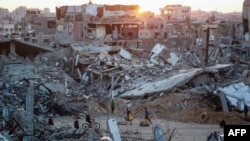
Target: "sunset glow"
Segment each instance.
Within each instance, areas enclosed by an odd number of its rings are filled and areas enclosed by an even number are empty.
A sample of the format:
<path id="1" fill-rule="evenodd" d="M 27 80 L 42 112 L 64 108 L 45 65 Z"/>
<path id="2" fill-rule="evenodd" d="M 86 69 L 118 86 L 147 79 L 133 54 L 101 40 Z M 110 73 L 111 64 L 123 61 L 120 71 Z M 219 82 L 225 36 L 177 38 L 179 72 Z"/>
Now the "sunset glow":
<path id="1" fill-rule="evenodd" d="M 198 10 L 198 9 L 206 11 L 217 11 L 225 13 L 230 12 L 241 12 L 242 10 L 243 0 L 93 0 L 91 1 L 95 4 L 111 4 L 109 5 L 115 4 L 134 5 L 136 4 L 140 6 L 140 12 L 147 11 L 151 11 L 157 14 L 159 14 L 159 8 L 165 7 L 166 5 L 175 4 L 180 4 L 184 6 L 191 6 L 192 11 L 193 10 Z M 0 0 L 0 7 L 9 9 L 10 12 L 19 6 L 25 6 L 28 8 L 37 8 L 42 9 L 46 7 L 46 8 L 50 8 L 51 12 L 55 12 L 55 8 L 56 6 L 69 5 L 80 5 L 85 4 L 89 2 L 89 0 L 38 0 L 11 0 L 3 1 L 5 0 Z"/>

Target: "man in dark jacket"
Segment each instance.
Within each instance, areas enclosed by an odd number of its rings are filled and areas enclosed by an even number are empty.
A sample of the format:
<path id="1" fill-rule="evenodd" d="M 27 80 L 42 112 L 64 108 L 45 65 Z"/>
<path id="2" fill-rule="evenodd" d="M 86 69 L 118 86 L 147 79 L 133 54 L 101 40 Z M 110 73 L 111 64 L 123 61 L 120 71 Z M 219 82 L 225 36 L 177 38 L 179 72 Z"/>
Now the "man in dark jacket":
<path id="1" fill-rule="evenodd" d="M 248 107 L 245 103 L 244 107 L 244 111 L 245 119 L 248 115 Z"/>
<path id="2" fill-rule="evenodd" d="M 114 113 L 115 105 L 115 103 L 113 99 L 111 102 L 111 109 L 112 113 Z"/>
<path id="3" fill-rule="evenodd" d="M 79 129 L 79 121 L 76 119 L 74 122 L 74 128 Z"/>
<path id="4" fill-rule="evenodd" d="M 145 119 L 149 121 L 151 124 L 151 121 L 149 117 L 149 113 L 147 109 L 147 107 L 145 107 Z"/>
<path id="5" fill-rule="evenodd" d="M 89 126 L 90 128 L 92 123 L 91 119 L 90 114 L 87 114 L 86 116 L 86 120 L 85 118 L 86 122 L 90 123 L 89 124 Z"/>

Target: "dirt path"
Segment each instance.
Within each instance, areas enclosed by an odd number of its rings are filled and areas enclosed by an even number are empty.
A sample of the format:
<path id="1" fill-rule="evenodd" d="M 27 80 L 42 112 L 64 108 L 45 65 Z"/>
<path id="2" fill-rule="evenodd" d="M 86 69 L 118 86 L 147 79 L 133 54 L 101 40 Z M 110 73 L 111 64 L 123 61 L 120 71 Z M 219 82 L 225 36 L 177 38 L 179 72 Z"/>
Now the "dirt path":
<path id="1" fill-rule="evenodd" d="M 150 126 L 146 127 L 139 126 L 139 124 L 141 120 L 139 119 L 134 119 L 133 123 L 131 126 L 129 123 L 125 125 L 118 125 L 121 134 L 124 136 L 131 138 L 131 137 L 142 138 L 145 140 L 154 138 L 153 137 L 152 130 L 154 125 L 160 125 L 164 131 L 167 135 L 166 136 L 168 137 L 169 132 L 166 131 L 173 131 L 176 127 L 176 133 L 174 137 L 173 141 L 205 141 L 209 133 L 216 131 L 222 133 L 223 133 L 223 129 L 220 128 L 219 125 L 209 124 L 186 123 L 178 122 L 174 122 L 161 119 L 152 119 L 152 123 Z M 55 125 L 59 127 L 66 123 L 70 126 L 73 127 L 74 118 L 70 117 L 59 117 L 61 118 L 56 118 L 54 119 L 55 123 Z M 101 124 L 101 131 L 105 134 L 107 134 L 107 126 L 106 122 L 108 118 L 107 116 L 102 116 L 95 119 Z M 110 118 L 112 118 L 116 119 L 117 123 L 125 123 L 124 119 L 120 117 L 115 115 L 111 115 Z M 81 123 L 85 122 L 85 118 L 83 118 L 79 119 L 80 124 Z"/>

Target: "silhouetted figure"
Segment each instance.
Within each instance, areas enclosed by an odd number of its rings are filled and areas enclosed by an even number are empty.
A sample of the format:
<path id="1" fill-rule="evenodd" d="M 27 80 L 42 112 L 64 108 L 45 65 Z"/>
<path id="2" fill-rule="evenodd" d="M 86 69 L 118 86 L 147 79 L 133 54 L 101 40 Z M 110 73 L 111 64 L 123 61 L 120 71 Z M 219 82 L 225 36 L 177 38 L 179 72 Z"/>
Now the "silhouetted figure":
<path id="1" fill-rule="evenodd" d="M 51 117 L 49 117 L 48 122 L 49 125 L 54 125 L 53 120 L 53 118 Z"/>
<path id="2" fill-rule="evenodd" d="M 86 120 L 85 118 L 86 122 L 90 123 L 89 124 L 89 126 L 90 128 L 92 123 L 91 119 L 90 114 L 87 114 L 86 116 Z"/>
<path id="3" fill-rule="evenodd" d="M 248 108 L 246 104 L 244 106 L 244 113 L 245 119 L 248 115 Z"/>
<path id="4" fill-rule="evenodd" d="M 111 102 L 111 112 L 114 113 L 115 105 L 115 103 L 113 99 Z"/>
<path id="5" fill-rule="evenodd" d="M 147 107 L 145 107 L 145 119 L 149 121 L 151 124 L 151 121 L 149 117 L 149 113 L 147 109 Z"/>
<path id="6" fill-rule="evenodd" d="M 127 122 L 128 120 L 129 122 L 129 116 L 130 110 L 129 112 L 128 107 L 126 107 L 126 114 L 127 114 L 125 118 Z"/>
<path id="7" fill-rule="evenodd" d="M 79 121 L 76 119 L 74 122 L 74 128 L 79 129 Z"/>
<path id="8" fill-rule="evenodd" d="M 223 119 L 219 124 L 221 128 L 225 128 L 223 127 L 227 124 L 226 123 Z"/>

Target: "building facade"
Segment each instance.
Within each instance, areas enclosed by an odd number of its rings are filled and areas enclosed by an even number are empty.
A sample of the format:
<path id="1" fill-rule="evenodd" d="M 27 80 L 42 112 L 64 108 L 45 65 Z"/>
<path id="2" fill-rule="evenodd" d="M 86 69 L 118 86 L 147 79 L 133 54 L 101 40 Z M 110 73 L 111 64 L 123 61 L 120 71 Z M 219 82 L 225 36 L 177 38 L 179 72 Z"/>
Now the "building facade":
<path id="1" fill-rule="evenodd" d="M 41 12 L 41 10 L 37 9 L 28 9 L 26 12 L 25 16 L 22 18 L 22 22 L 23 30 L 22 32 L 24 40 L 32 43 L 36 43 L 42 45 L 47 45 L 51 42 L 54 41 L 54 36 L 56 32 L 56 17 L 45 17 Z"/>
<path id="2" fill-rule="evenodd" d="M 56 40 L 58 44 L 67 44 L 72 43 L 78 41 L 83 41 L 89 39 L 125 39 L 123 38 L 132 39 L 138 39 L 138 32 L 140 21 L 137 17 L 137 14 L 139 9 L 139 5 L 99 5 L 90 3 L 79 6 L 64 6 L 56 8 L 57 23 Z"/>
<path id="3" fill-rule="evenodd" d="M 166 5 L 165 7 L 161 8 L 160 7 L 161 14 L 165 19 L 169 21 L 170 20 L 175 20 L 182 21 L 186 19 L 187 17 L 191 17 L 191 7 L 189 6 L 183 6 L 179 4 L 175 5 Z"/>

